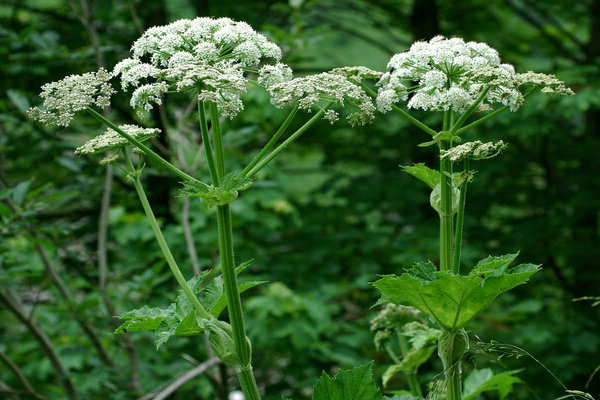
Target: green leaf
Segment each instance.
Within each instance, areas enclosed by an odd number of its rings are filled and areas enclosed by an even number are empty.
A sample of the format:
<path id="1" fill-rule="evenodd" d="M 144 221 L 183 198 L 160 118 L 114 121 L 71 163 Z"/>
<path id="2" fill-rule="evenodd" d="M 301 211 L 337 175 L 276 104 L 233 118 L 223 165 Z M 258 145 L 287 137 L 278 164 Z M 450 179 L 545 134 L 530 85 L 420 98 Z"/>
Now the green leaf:
<path id="1" fill-rule="evenodd" d="M 11 196 L 14 203 L 19 207 L 23 205 L 26 199 L 29 188 L 32 182 L 32 178 L 31 180 L 21 182 L 11 189 Z"/>
<path id="2" fill-rule="evenodd" d="M 408 271 L 400 276 L 392 275 L 385 275 L 378 281 L 373 284 L 382 292 L 383 296 L 378 303 L 389 301 L 414 307 L 431 316 L 443 327 L 449 330 L 454 330 L 462 327 L 472 320 L 500 294 L 526 282 L 530 276 L 539 270 L 540 265 L 525 264 L 509 269 L 508 265 L 514 260 L 516 254 L 497 257 L 489 257 L 479 262 L 467 276 L 437 271 L 432 263 L 417 263 Z"/>
<path id="3" fill-rule="evenodd" d="M 24 114 L 27 114 L 30 104 L 27 96 L 26 96 L 19 90 L 8 89 L 6 92 L 7 96 L 10 100 L 17 108 L 20 111 Z"/>
<path id="4" fill-rule="evenodd" d="M 479 370 L 474 370 L 465 378 L 463 386 L 463 400 L 470 400 L 482 393 L 488 391 L 498 391 L 500 400 L 504 399 L 508 394 L 512 392 L 512 388 L 514 384 L 523 382 L 515 375 L 521 371 L 520 370 L 508 371 L 495 375 L 491 369 L 487 368 Z"/>
<path id="5" fill-rule="evenodd" d="M 168 308 L 164 309 L 145 306 L 139 309 L 133 310 L 119 316 L 125 322 L 114 331 L 120 333 L 135 331 L 149 331 L 155 333 L 155 344 L 157 349 L 169 340 L 170 336 L 188 336 L 200 334 L 206 331 L 206 320 L 199 319 L 193 306 L 183 291 L 179 290 L 175 302 L 170 304 Z M 222 277 L 209 278 L 211 271 L 206 270 L 198 276 L 190 279 L 187 283 L 205 309 L 206 309 L 217 318 L 226 306 Z M 264 282 L 246 282 L 238 286 L 240 293 Z M 251 260 L 236 268 L 236 273 L 240 272 L 248 266 Z"/>
<path id="6" fill-rule="evenodd" d="M 114 333 L 123 333 L 135 331 L 154 331 L 161 323 L 164 320 L 172 315 L 174 311 L 174 305 L 172 304 L 168 309 L 162 309 L 157 307 L 151 308 L 147 306 L 144 306 L 138 309 L 135 309 L 118 316 L 118 318 L 125 321 L 122 325 L 117 328 Z"/>
<path id="7" fill-rule="evenodd" d="M 373 382 L 372 373 L 372 362 L 363 366 L 356 367 L 351 370 L 340 370 L 332 379 L 324 371 L 315 385 L 312 400 L 380 400 L 383 398 L 379 390 Z"/>
<path id="8" fill-rule="evenodd" d="M 12 215 L 12 210 L 7 205 L 0 203 L 0 217 L 2 217 L 6 219 L 9 219 Z"/>
<path id="9" fill-rule="evenodd" d="M 432 189 L 440 182 L 440 178 L 439 171 L 432 169 L 428 167 L 423 163 L 418 163 L 411 166 L 400 166 L 404 171 L 420 180 L 426 184 Z"/>

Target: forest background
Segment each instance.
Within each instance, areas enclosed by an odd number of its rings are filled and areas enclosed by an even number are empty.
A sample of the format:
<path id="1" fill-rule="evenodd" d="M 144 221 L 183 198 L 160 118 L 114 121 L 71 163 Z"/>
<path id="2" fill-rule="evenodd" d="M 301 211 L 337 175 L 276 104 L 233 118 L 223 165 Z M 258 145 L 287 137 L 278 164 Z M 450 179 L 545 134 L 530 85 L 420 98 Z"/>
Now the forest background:
<path id="1" fill-rule="evenodd" d="M 121 172 L 99 166 L 94 160 L 73 155 L 73 149 L 102 128 L 82 116 L 69 129 L 49 129 L 26 118 L 27 108 L 38 103 L 41 84 L 105 66 L 109 70 L 127 54 L 133 42 L 146 28 L 196 16 L 228 17 L 246 22 L 272 38 L 284 51 L 284 60 L 298 73 L 315 73 L 346 65 L 364 65 L 383 72 L 391 55 L 406 50 L 413 41 L 441 34 L 488 43 L 521 73 L 530 70 L 555 74 L 576 92 L 576 97 L 532 97 L 518 114 L 506 113 L 478 128 L 472 136 L 485 141 L 504 140 L 510 145 L 500 158 L 482 165 L 471 188 L 465 232 L 465 261 L 521 250 L 521 259 L 544 265 L 528 284 L 500 297 L 469 329 L 483 341 L 495 340 L 521 347 L 539 359 L 569 387 L 599 396 L 600 334 L 599 307 L 580 297 L 600 295 L 600 86 L 600 1 L 469 0 L 461 1 L 408 0 L 216 1 L 167 0 L 121 1 L 4 0 L 0 6 L 0 394 L 9 398 L 63 398 L 51 352 L 61 361 L 81 399 L 150 398 L 209 357 L 195 338 L 175 338 L 156 352 L 149 334 L 112 335 L 116 315 L 144 304 L 164 306 L 176 288 L 131 187 Z M 438 220 L 428 204 L 428 193 L 397 166 L 421 162 L 436 163 L 434 150 L 415 147 L 424 137 L 400 117 L 389 114 L 362 128 L 321 121 L 264 172 L 256 186 L 233 205 L 238 261 L 253 260 L 248 279 L 269 281 L 243 294 L 247 323 L 254 348 L 255 373 L 267 400 L 287 396 L 306 399 L 322 370 L 330 373 L 375 359 L 375 375 L 379 378 L 390 360 L 375 351 L 369 327 L 377 294 L 371 284 L 379 274 L 400 272 L 413 261 L 436 260 Z M 216 261 L 217 236 L 212 213 L 201 202 L 172 197 L 180 184 L 150 166 L 145 170 L 146 188 L 176 257 L 188 277 Z M 266 95 L 250 90 L 245 112 L 228 125 L 229 162 L 241 164 L 262 145 L 286 115 L 269 104 Z M 165 133 L 153 146 L 188 171 L 198 168 L 199 133 L 184 102 L 171 101 L 155 111 L 157 126 Z M 515 398 L 531 399 L 531 387 L 543 400 L 560 396 L 563 391 L 540 365 L 526 358 L 487 359 L 478 362 L 498 369 L 524 368 Z M 180 387 L 171 399 L 224 398 L 234 388 L 226 367 L 217 365 Z M 136 119 L 125 100 L 113 110 L 123 122 Z M 424 372 L 440 370 L 434 359 Z"/>

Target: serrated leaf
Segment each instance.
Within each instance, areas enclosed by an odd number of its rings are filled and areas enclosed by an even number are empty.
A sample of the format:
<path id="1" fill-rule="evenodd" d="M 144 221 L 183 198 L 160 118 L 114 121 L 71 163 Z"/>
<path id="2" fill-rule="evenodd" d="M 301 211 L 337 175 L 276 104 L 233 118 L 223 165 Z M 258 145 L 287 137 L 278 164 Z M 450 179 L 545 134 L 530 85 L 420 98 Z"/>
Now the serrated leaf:
<path id="1" fill-rule="evenodd" d="M 387 275 L 373 284 L 382 292 L 383 296 L 379 302 L 390 301 L 396 304 L 412 306 L 431 316 L 443 327 L 449 330 L 454 330 L 462 327 L 472 320 L 500 294 L 526 282 L 530 276 L 540 269 L 538 265 L 523 264 L 508 270 L 506 263 L 513 255 L 498 257 L 489 257 L 478 264 L 469 275 L 455 275 L 449 272 L 432 271 L 432 263 L 419 263 L 401 276 Z"/>
<path id="2" fill-rule="evenodd" d="M 491 369 L 485 368 L 486 369 L 474 370 L 465 378 L 463 386 L 463 400 L 470 400 L 482 393 L 488 391 L 498 391 L 500 400 L 504 399 L 508 394 L 512 392 L 512 388 L 514 384 L 523 382 L 515 375 L 521 371 L 508 371 L 495 375 Z"/>
<path id="3" fill-rule="evenodd" d="M 381 400 L 382 396 L 379 390 L 373 382 L 372 373 L 372 362 L 363 366 L 356 367 L 351 370 L 340 370 L 332 379 L 324 371 L 315 385 L 312 400 Z"/>
<path id="4" fill-rule="evenodd" d="M 118 318 L 125 321 L 122 325 L 117 328 L 114 333 L 122 333 L 136 331 L 154 331 L 161 323 L 164 320 L 172 315 L 174 311 L 174 306 L 173 304 L 168 309 L 162 309 L 157 307 L 151 308 L 147 306 L 144 306 L 138 309 L 135 309 L 118 316 Z"/>
<path id="5" fill-rule="evenodd" d="M 162 345 L 168 341 L 171 336 L 175 335 L 176 328 L 179 322 L 175 315 L 172 315 L 166 318 L 159 324 L 154 331 L 155 337 L 155 342 L 156 350 L 158 350 Z"/>
<path id="6" fill-rule="evenodd" d="M 420 180 L 426 184 L 432 189 L 440 182 L 440 178 L 439 171 L 432 169 L 428 167 L 423 163 L 418 163 L 411 166 L 400 166 L 404 171 Z"/>

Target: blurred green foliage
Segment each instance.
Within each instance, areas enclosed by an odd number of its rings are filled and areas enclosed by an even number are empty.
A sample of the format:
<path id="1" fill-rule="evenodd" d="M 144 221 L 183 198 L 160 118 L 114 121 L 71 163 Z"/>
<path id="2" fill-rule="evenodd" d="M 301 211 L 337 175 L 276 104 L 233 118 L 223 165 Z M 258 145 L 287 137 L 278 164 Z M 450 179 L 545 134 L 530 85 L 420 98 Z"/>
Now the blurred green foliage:
<path id="1" fill-rule="evenodd" d="M 208 357 L 204 345 L 196 339 L 176 338 L 156 352 L 151 334 L 136 333 L 125 339 L 111 334 L 117 322 L 111 317 L 144 304 L 163 308 L 174 299 L 175 285 L 128 182 L 119 171 L 114 171 L 106 248 L 109 269 L 105 288 L 99 285 L 99 212 L 105 187 L 105 171 L 93 160 L 73 156 L 72 150 L 102 128 L 82 116 L 68 129 L 49 129 L 26 119 L 25 110 L 37 102 L 40 85 L 66 76 L 115 65 L 145 28 L 199 15 L 224 16 L 246 21 L 275 40 L 284 50 L 284 59 L 296 72 L 319 72 L 343 65 L 364 65 L 383 71 L 391 54 L 405 50 L 415 40 L 442 34 L 487 42 L 520 71 L 532 70 L 556 74 L 578 93 L 571 98 L 534 97 L 516 114 L 507 113 L 477 128 L 472 137 L 509 142 L 501 157 L 482 165 L 469 189 L 463 258 L 467 265 L 483 257 L 521 251 L 520 258 L 544 266 L 531 283 L 503 296 L 467 328 L 483 340 L 513 343 L 539 358 L 570 388 L 600 394 L 600 377 L 591 375 L 600 362 L 599 309 L 572 299 L 600 294 L 600 224 L 600 136 L 600 1 L 473 0 L 457 2 L 418 0 L 165 1 L 7 0 L 0 5 L 0 224 L 0 356 L 0 392 L 8 398 L 37 398 L 4 358 L 14 364 L 38 396 L 51 399 L 65 398 L 54 367 L 32 330 L 6 304 L 16 299 L 23 314 L 42 329 L 56 351 L 81 399 L 134 398 L 164 387 Z M 398 168 L 420 162 L 436 163 L 433 151 L 415 146 L 427 138 L 396 116 L 388 114 L 367 127 L 352 129 L 344 124 L 319 123 L 259 175 L 259 180 L 232 205 L 238 260 L 255 260 L 244 276 L 272 282 L 243 293 L 249 330 L 253 343 L 255 373 L 267 400 L 288 397 L 309 399 L 317 376 L 353 367 L 375 358 L 374 373 L 380 378 L 389 361 L 375 352 L 369 328 L 377 295 L 371 284 L 379 274 L 398 273 L 415 261 L 437 260 L 438 219 L 429 207 L 427 190 Z M 218 267 L 215 216 L 199 200 L 190 202 L 188 220 L 183 199 L 174 197 L 179 183 L 150 166 L 146 170 L 146 186 L 175 257 L 189 277 L 195 272 L 184 237 L 184 222 L 189 221 L 200 267 Z M 245 112 L 236 121 L 225 121 L 228 163 L 236 166 L 248 161 L 286 117 L 258 90 L 248 90 Z M 200 146 L 197 126 L 187 113 L 184 99 L 169 101 L 153 122 L 167 132 L 154 146 L 185 169 L 198 173 L 195 156 Z M 501 371 L 523 368 L 514 398 L 529 399 L 533 390 L 542 400 L 558 397 L 562 390 L 538 364 L 526 359 L 503 359 L 500 366 L 492 356 L 480 361 Z M 224 399 L 235 384 L 229 371 L 217 366 L 182 386 L 170 398 Z M 131 122 L 137 119 L 123 97 L 111 111 L 118 120 Z"/>

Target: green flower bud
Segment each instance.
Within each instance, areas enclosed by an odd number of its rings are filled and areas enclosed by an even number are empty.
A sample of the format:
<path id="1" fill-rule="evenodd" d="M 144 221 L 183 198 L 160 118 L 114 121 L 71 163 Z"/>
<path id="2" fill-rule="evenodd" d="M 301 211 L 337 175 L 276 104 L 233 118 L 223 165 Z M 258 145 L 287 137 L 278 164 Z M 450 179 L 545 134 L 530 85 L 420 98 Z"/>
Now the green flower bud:
<path id="1" fill-rule="evenodd" d="M 441 214 L 441 185 L 442 184 L 438 183 L 431 192 L 430 197 L 430 204 L 437 212 Z M 452 215 L 457 213 L 459 205 L 459 199 L 460 193 L 459 188 L 453 187 L 452 206 Z"/>

